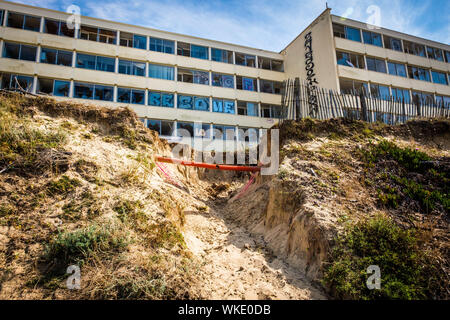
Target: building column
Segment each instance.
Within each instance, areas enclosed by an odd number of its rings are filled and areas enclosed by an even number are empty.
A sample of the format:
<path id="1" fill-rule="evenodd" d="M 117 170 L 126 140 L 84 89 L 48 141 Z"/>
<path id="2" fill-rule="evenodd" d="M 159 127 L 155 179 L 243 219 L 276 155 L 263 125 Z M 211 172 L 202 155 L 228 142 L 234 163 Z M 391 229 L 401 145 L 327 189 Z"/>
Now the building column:
<path id="1" fill-rule="evenodd" d="M 212 60 L 211 52 L 212 53 L 211 47 L 208 47 L 208 60 Z"/>
<path id="2" fill-rule="evenodd" d="M 118 73 L 119 65 L 119 59 L 116 55 L 115 60 L 115 69 L 114 73 L 118 74 L 116 73 Z"/>
<path id="3" fill-rule="evenodd" d="M 116 37 L 117 35 L 116 45 L 119 46 L 120 44 L 120 30 L 117 30 L 117 34 Z"/>
<path id="4" fill-rule="evenodd" d="M 145 99 L 144 105 L 146 106 L 150 105 L 148 104 L 149 90 L 147 89 L 145 89 L 144 99 Z"/>
<path id="5" fill-rule="evenodd" d="M 38 32 L 42 33 L 44 32 L 44 28 L 45 18 L 43 17 L 41 17 L 40 27 L 40 31 Z"/>
<path id="6" fill-rule="evenodd" d="M 261 117 L 262 117 L 261 103 L 258 103 L 258 116 Z"/>
<path id="7" fill-rule="evenodd" d="M 74 81 L 72 80 L 70 80 L 69 93 L 69 97 L 72 98 L 73 98 L 74 94 Z"/>
<path id="8" fill-rule="evenodd" d="M 113 96 L 113 102 L 117 102 L 118 93 L 118 89 L 117 85 L 114 85 Z"/>
<path id="9" fill-rule="evenodd" d="M 34 75 L 33 80 L 33 84 L 32 93 L 35 94 L 36 94 L 37 90 L 38 79 L 37 75 Z"/>
<path id="10" fill-rule="evenodd" d="M 77 54 L 76 50 L 73 50 L 72 63 L 72 68 L 75 68 L 76 66 L 76 56 Z"/>
<path id="11" fill-rule="evenodd" d="M 41 50 L 42 49 L 40 44 L 39 46 L 38 44 L 36 52 L 36 57 L 35 61 L 37 64 L 40 60 Z"/>

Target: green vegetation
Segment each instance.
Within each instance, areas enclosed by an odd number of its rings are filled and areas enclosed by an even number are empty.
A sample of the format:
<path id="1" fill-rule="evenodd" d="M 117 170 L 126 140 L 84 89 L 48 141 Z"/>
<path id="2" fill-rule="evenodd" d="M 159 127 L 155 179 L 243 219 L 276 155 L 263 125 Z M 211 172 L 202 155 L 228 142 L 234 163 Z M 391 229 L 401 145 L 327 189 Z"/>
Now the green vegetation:
<path id="1" fill-rule="evenodd" d="M 65 196 L 69 193 L 76 189 L 76 187 L 80 186 L 81 182 L 77 179 L 72 179 L 64 175 L 59 180 L 50 182 L 47 187 L 48 193 L 53 196 L 58 195 Z"/>
<path id="2" fill-rule="evenodd" d="M 344 234 L 337 239 L 337 243 L 331 255 L 331 263 L 325 268 L 324 283 L 331 291 L 336 298 L 345 299 L 424 299 L 431 296 L 430 291 L 430 286 L 433 276 L 432 265 L 418 243 L 417 236 L 414 231 L 402 229 L 390 220 L 382 216 L 378 216 L 369 220 L 360 222 L 347 228 Z M 381 271 L 381 290 L 369 290 L 366 285 L 367 278 L 371 275 L 366 273 L 367 268 L 372 265 L 379 266 Z"/>
<path id="3" fill-rule="evenodd" d="M 82 264 L 84 261 L 95 253 L 101 253 L 117 251 L 123 249 L 128 244 L 126 237 L 118 232 L 116 228 L 110 225 L 102 226 L 92 225 L 83 229 L 79 229 L 71 232 L 67 231 L 59 233 L 49 244 L 46 248 L 44 256 L 45 260 L 50 261 L 55 260 L 62 265 L 66 266 L 70 263 L 77 263 Z"/>
<path id="4" fill-rule="evenodd" d="M 395 160 L 396 162 L 407 170 L 412 171 L 419 172 L 423 171 L 424 165 L 420 162 L 432 160 L 427 154 L 420 151 L 407 148 L 403 148 L 399 147 L 394 143 L 386 140 L 382 140 L 376 145 L 371 145 L 368 151 L 364 153 L 364 155 L 368 164 L 373 165 L 373 163 L 377 162 L 381 159 Z"/>

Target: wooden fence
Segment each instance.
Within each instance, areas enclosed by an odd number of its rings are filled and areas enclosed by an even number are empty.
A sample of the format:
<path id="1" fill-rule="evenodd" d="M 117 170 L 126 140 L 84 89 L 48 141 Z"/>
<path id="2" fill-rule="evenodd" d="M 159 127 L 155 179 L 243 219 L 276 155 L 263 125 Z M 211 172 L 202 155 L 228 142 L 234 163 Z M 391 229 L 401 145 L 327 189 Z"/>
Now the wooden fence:
<path id="1" fill-rule="evenodd" d="M 333 90 L 321 88 L 310 84 L 297 78 L 284 81 L 282 92 L 282 106 L 281 119 L 299 119 L 308 117 L 323 120 L 342 117 L 370 122 L 383 122 L 387 124 L 399 124 L 415 118 L 450 118 L 450 103 L 442 101 L 426 101 L 417 98 L 404 100 L 394 98 L 393 96 L 381 98 L 368 94 L 363 90 L 359 92 L 345 93 L 341 93 Z"/>

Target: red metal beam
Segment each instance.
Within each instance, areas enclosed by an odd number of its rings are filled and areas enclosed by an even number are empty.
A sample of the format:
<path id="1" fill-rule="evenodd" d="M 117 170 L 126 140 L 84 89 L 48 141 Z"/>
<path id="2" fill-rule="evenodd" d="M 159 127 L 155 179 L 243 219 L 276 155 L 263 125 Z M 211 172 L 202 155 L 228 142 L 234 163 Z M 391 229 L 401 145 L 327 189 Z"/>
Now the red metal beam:
<path id="1" fill-rule="evenodd" d="M 169 163 L 187 166 L 197 167 L 202 168 L 219 170 L 232 171 L 258 172 L 262 169 L 259 167 L 253 166 L 243 166 L 225 165 L 211 164 L 195 162 L 190 161 L 186 161 L 178 159 L 161 157 L 157 156 L 156 159 L 159 162 Z"/>

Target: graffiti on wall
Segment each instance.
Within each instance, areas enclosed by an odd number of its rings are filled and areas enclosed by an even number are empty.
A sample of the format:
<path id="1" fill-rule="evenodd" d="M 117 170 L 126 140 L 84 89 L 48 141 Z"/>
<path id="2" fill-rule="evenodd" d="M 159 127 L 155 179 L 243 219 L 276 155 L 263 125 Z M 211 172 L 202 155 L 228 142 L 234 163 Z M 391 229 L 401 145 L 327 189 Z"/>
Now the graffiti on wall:
<path id="1" fill-rule="evenodd" d="M 305 36 L 305 66 L 307 77 L 307 89 L 308 101 L 310 108 L 310 116 L 312 117 L 316 115 L 318 111 L 318 104 L 316 92 L 318 83 L 314 70 L 314 62 L 312 44 L 312 36 L 310 31 Z"/>

